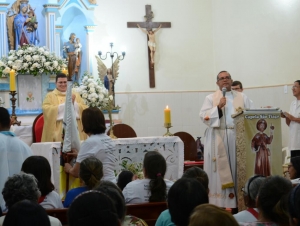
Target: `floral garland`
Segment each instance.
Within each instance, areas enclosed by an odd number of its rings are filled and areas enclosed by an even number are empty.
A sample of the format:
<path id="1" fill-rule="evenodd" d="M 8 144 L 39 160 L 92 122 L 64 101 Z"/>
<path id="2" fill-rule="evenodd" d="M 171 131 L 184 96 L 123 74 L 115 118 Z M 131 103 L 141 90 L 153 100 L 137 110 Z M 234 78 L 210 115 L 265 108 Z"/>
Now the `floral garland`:
<path id="1" fill-rule="evenodd" d="M 134 175 L 136 175 L 138 179 L 144 179 L 143 168 L 143 167 L 142 163 L 128 163 L 128 161 L 127 160 L 123 160 L 121 164 L 119 165 L 123 168 L 122 171 L 125 170 L 131 171 Z"/>
<path id="2" fill-rule="evenodd" d="M 95 80 L 92 75 L 91 75 L 87 72 L 85 72 L 83 78 L 82 77 L 82 82 L 79 87 L 75 86 L 76 91 L 78 92 L 84 101 L 87 106 L 92 107 L 98 107 L 102 109 L 106 108 L 112 102 L 113 98 L 113 96 L 108 94 L 108 91 L 104 86 L 100 79 Z"/>
<path id="3" fill-rule="evenodd" d="M 36 76 L 45 73 L 55 74 L 62 71 L 63 69 L 67 67 L 66 60 L 56 56 L 54 53 L 50 53 L 46 47 L 42 47 L 26 44 L 16 50 L 10 50 L 8 57 L 3 57 L 0 62 L 0 76 L 9 74 L 10 70 L 13 69 L 15 70 L 16 74 L 30 74 Z"/>

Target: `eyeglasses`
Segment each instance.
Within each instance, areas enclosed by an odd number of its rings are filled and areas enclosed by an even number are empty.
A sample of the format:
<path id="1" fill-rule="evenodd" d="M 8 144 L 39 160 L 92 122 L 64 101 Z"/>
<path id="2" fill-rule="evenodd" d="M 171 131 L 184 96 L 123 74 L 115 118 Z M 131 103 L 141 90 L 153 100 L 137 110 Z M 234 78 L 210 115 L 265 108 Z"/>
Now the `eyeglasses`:
<path id="1" fill-rule="evenodd" d="M 231 77 L 229 76 L 224 77 L 218 78 L 218 81 L 222 81 L 226 79 L 227 80 L 231 79 Z"/>
<path id="2" fill-rule="evenodd" d="M 288 169 L 294 166 L 291 164 L 289 164 L 288 167 Z"/>
<path id="3" fill-rule="evenodd" d="M 56 83 L 63 84 L 67 84 L 67 81 L 63 81 L 65 82 L 58 82 Z"/>
<path id="4" fill-rule="evenodd" d="M 295 89 L 300 87 L 300 86 L 292 86 L 292 89 Z"/>

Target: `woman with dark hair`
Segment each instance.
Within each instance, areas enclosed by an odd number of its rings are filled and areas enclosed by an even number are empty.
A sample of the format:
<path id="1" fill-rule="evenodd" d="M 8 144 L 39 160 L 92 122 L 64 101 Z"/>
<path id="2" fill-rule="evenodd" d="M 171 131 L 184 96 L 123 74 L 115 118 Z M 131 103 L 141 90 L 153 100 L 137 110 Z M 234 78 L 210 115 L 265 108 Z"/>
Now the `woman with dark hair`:
<path id="1" fill-rule="evenodd" d="M 299 178 L 300 178 L 300 156 L 296 156 L 298 157 L 292 157 L 290 161 L 290 163 L 288 167 L 289 175 L 290 175 L 290 179 L 293 180 Z"/>
<path id="2" fill-rule="evenodd" d="M 186 170 L 182 176 L 182 178 L 192 178 L 198 180 L 204 187 L 207 191 L 207 193 L 209 192 L 209 188 L 208 187 L 209 181 L 207 173 L 202 169 L 194 166 Z"/>
<path id="3" fill-rule="evenodd" d="M 200 200 L 195 200 L 196 196 L 192 198 L 194 200 L 187 200 L 185 199 L 189 199 L 188 196 L 192 197 L 193 196 L 191 191 L 195 191 L 194 188 L 199 186 L 197 186 L 197 184 L 189 182 L 190 186 L 186 185 L 185 189 L 189 189 L 189 191 L 184 191 L 182 183 L 181 184 L 181 185 L 177 185 L 179 188 L 176 189 L 179 191 L 180 186 L 182 187 L 182 194 L 187 197 L 182 198 L 181 200 L 181 196 L 176 198 L 179 202 L 175 202 L 175 196 L 173 191 L 173 195 L 172 196 L 170 192 L 177 182 L 177 180 L 174 185 L 171 188 L 168 194 L 168 204 L 169 208 L 161 213 L 156 222 L 156 226 L 171 226 L 175 225 L 172 221 L 171 219 L 170 210 L 174 209 L 173 212 L 173 219 L 176 218 L 176 212 L 180 212 L 181 204 L 183 205 L 192 206 Z M 181 180 L 184 179 L 194 179 L 198 181 L 204 188 L 207 196 L 209 192 L 208 184 L 209 182 L 208 176 L 204 170 L 198 167 L 191 167 L 185 171 L 180 180 L 187 182 L 186 180 Z M 185 209 L 185 217 L 184 214 L 180 214 L 181 217 L 177 217 L 182 219 L 187 216 L 187 212 L 191 215 L 192 210 L 186 211 L 186 207 Z M 198 188 L 196 190 L 198 197 L 200 196 L 201 194 L 203 198 L 205 195 L 202 194 L 202 189 Z M 195 187 L 191 187 L 192 183 Z M 179 220 L 177 219 L 176 225 Z M 204 202 L 208 204 L 208 201 Z M 170 205 L 174 206 L 170 208 Z M 194 209 L 195 205 L 194 207 L 191 209 Z M 179 224 L 177 225 L 181 225 L 183 224 Z"/>
<path id="4" fill-rule="evenodd" d="M 121 226 L 119 221 L 117 212 L 112 200 L 112 199 L 103 193 L 95 190 L 91 190 L 83 193 L 76 197 L 69 208 L 68 213 L 68 220 L 70 226 L 83 226 L 81 225 L 90 226 L 100 225 L 103 226 Z"/>
<path id="5" fill-rule="evenodd" d="M 209 200 L 207 191 L 204 187 L 198 180 L 189 178 L 182 178 L 177 180 L 174 184 L 170 189 L 168 195 L 168 211 L 171 217 L 171 222 L 173 222 L 173 225 L 180 226 L 187 226 L 189 222 L 189 218 L 193 211 L 195 207 L 199 205 L 208 203 Z M 155 226 L 162 226 L 165 224 L 161 224 L 157 221 Z M 168 217 L 168 215 L 165 216 Z"/>
<path id="6" fill-rule="evenodd" d="M 93 189 L 99 191 L 105 194 L 112 199 L 114 205 L 117 211 L 118 219 L 120 220 L 121 224 L 124 220 L 126 212 L 126 208 L 125 204 L 124 197 L 121 191 L 116 184 L 113 183 L 109 181 L 101 181 L 99 185 L 98 185 Z"/>
<path id="7" fill-rule="evenodd" d="M 83 131 L 90 137 L 82 143 L 80 149 L 80 153 L 78 150 L 72 149 L 73 152 L 68 154 L 77 157 L 75 165 L 73 167 L 68 163 L 66 163 L 64 168 L 65 172 L 70 174 L 75 177 L 79 176 L 80 167 L 80 163 L 85 159 L 89 157 L 95 157 L 101 161 L 103 165 L 103 180 L 108 180 L 116 183 L 114 172 L 115 164 L 116 161 L 113 153 L 115 150 L 115 144 L 110 137 L 105 134 L 106 127 L 105 124 L 105 119 L 103 114 L 99 108 L 95 107 L 91 107 L 86 109 L 82 111 L 82 117 Z"/>
<path id="8" fill-rule="evenodd" d="M 123 191 L 123 190 L 126 186 L 129 183 L 134 180 L 134 175 L 131 171 L 125 170 L 121 172 L 118 176 L 117 184 L 119 188 Z"/>
<path id="9" fill-rule="evenodd" d="M 116 208 L 119 220 L 120 221 L 122 226 L 131 226 L 135 225 L 140 226 L 147 226 L 147 225 L 142 219 L 129 215 L 125 215 L 126 213 L 126 208 L 123 194 L 119 187 L 115 184 L 109 181 L 101 181 L 99 185 L 95 187 L 94 191 L 95 190 L 97 190 L 105 194 L 112 199 L 113 202 Z"/>
<path id="10" fill-rule="evenodd" d="M 145 154 L 143 165 L 143 171 L 145 179 L 133 181 L 127 184 L 123 191 L 124 198 L 126 203 L 133 203 L 156 202 L 161 202 L 166 201 L 167 192 L 173 184 L 173 182 L 168 180 L 164 179 L 164 176 L 166 172 L 166 162 L 163 156 L 159 152 L 155 151 L 150 151 Z"/>
<path id="11" fill-rule="evenodd" d="M 62 202 L 60 197 L 57 192 L 54 191 L 54 186 L 52 182 L 51 181 L 51 169 L 50 165 L 48 161 L 45 157 L 41 156 L 31 156 L 26 159 L 23 163 L 21 170 L 22 171 L 26 173 L 34 175 L 35 177 L 38 181 L 38 185 L 39 189 L 41 192 L 41 196 L 38 201 L 42 207 L 46 209 L 59 208 L 63 208 Z"/>
<path id="12" fill-rule="evenodd" d="M 64 203 L 64 207 L 69 207 L 75 198 L 77 196 L 81 193 L 92 189 L 99 184 L 101 179 L 103 176 L 103 166 L 101 161 L 94 157 L 90 157 L 88 158 L 83 160 L 80 164 L 80 168 L 79 177 L 84 184 L 84 186 L 72 189 L 67 192 L 66 197 Z"/>
<path id="13" fill-rule="evenodd" d="M 34 202 L 27 200 L 23 200 L 13 205 L 11 209 L 8 212 L 3 223 L 3 226 L 41 226 L 39 225 L 47 226 L 51 226 L 50 221 L 45 209 L 38 204 Z"/>
<path id="14" fill-rule="evenodd" d="M 265 179 L 260 188 L 258 193 L 257 200 L 257 207 L 259 211 L 259 217 L 258 221 L 246 223 L 240 223 L 240 225 L 250 226 L 255 225 L 266 225 L 289 226 L 289 217 L 287 203 L 288 195 L 292 189 L 292 185 L 290 181 L 280 176 L 270 176 Z"/>
<path id="15" fill-rule="evenodd" d="M 296 185 L 298 186 L 294 187 L 292 191 L 289 196 L 289 202 L 288 200 L 290 218 L 290 226 L 300 226 L 300 185 Z"/>

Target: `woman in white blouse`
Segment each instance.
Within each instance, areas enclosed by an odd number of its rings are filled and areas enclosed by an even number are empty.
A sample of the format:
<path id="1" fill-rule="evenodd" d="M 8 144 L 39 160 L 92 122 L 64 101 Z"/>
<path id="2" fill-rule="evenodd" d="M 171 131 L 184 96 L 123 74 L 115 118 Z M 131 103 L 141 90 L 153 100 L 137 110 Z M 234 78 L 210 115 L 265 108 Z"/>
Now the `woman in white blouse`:
<path id="1" fill-rule="evenodd" d="M 145 154 L 143 165 L 143 171 L 145 179 L 133 181 L 127 184 L 123 191 L 124 198 L 126 203 L 133 203 L 156 202 L 161 202 L 166 201 L 167 193 L 170 188 L 173 184 L 173 182 L 168 180 L 164 179 L 164 176 L 166 172 L 166 162 L 163 156 L 159 152 L 155 151 L 150 151 Z"/>

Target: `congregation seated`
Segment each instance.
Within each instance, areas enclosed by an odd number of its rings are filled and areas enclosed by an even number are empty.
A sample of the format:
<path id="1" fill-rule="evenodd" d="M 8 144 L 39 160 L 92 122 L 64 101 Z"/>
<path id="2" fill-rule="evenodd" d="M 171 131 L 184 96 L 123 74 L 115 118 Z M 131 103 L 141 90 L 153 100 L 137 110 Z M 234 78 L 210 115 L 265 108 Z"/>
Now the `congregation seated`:
<path id="1" fill-rule="evenodd" d="M 63 205 L 60 197 L 58 193 L 54 191 L 55 187 L 51 181 L 51 169 L 50 165 L 48 161 L 45 157 L 41 156 L 30 156 L 23 162 L 21 170 L 25 173 L 34 175 L 38 182 L 38 186 L 41 193 L 41 195 L 38 201 L 40 205 L 46 209 L 59 208 L 63 208 Z"/>
<path id="2" fill-rule="evenodd" d="M 115 157 L 113 152 L 115 152 L 115 144 L 111 138 L 105 134 L 106 127 L 105 123 L 105 119 L 103 114 L 99 108 L 95 107 L 91 107 L 83 110 L 81 120 L 82 118 L 83 131 L 90 137 L 81 144 L 80 151 L 78 150 L 72 149 L 72 153 L 67 154 L 71 156 L 77 157 L 75 165 L 72 167 L 69 163 L 65 163 L 64 170 L 71 175 L 77 178 L 79 175 L 80 167 L 80 163 L 85 159 L 89 157 L 95 157 L 101 161 L 103 165 L 103 180 L 108 180 L 116 183 L 116 180 L 114 172 L 115 162 Z"/>
<path id="3" fill-rule="evenodd" d="M 116 184 L 113 183 L 109 181 L 101 181 L 99 185 L 93 189 L 101 192 L 105 194 L 112 199 L 114 205 L 117 211 L 118 218 L 122 224 L 122 221 L 123 223 L 125 217 L 126 211 L 125 203 L 123 195 L 121 191 Z"/>
<path id="4" fill-rule="evenodd" d="M 204 204 L 196 207 L 190 217 L 190 220 L 188 226 L 215 226 L 219 225 L 226 226 L 238 226 L 238 223 L 230 213 L 224 209 L 214 205 L 210 204 Z"/>
<path id="5" fill-rule="evenodd" d="M 95 190 L 102 192 L 111 198 L 116 208 L 118 214 L 118 218 L 121 223 L 122 226 L 130 226 L 135 225 L 142 226 L 147 225 L 143 220 L 134 216 L 126 215 L 126 208 L 123 194 L 116 184 L 113 183 L 109 181 L 101 181 L 99 185 L 95 187 Z"/>
<path id="6" fill-rule="evenodd" d="M 207 191 L 204 187 L 198 180 L 189 178 L 182 178 L 177 180 L 174 184 L 170 189 L 168 193 L 168 210 L 163 211 L 156 222 L 155 226 L 162 226 L 166 225 L 170 226 L 174 225 L 179 226 L 188 226 L 189 218 L 195 207 L 202 204 L 208 203 L 208 195 Z"/>
<path id="7" fill-rule="evenodd" d="M 82 187 L 74 188 L 68 191 L 66 195 L 66 197 L 64 201 L 64 207 L 69 207 L 75 198 L 77 196 L 83 192 L 93 189 L 96 185 L 98 185 L 100 181 L 103 176 L 103 166 L 101 161 L 94 157 L 91 157 L 84 159 L 80 164 L 79 179 L 83 182 L 83 186 Z"/>
<path id="8" fill-rule="evenodd" d="M 289 180 L 280 176 L 270 176 L 265 179 L 260 187 L 257 198 L 257 207 L 259 211 L 259 217 L 258 221 L 251 222 L 245 223 L 240 222 L 239 221 L 240 225 L 247 226 L 261 225 L 288 226 L 289 224 L 289 218 L 287 206 L 287 198 L 289 194 L 292 189 L 292 185 Z"/>
<path id="9" fill-rule="evenodd" d="M 135 179 L 134 176 L 134 175 L 131 171 L 125 170 L 123 171 L 118 175 L 117 184 L 119 188 L 123 191 L 123 190 L 126 186 L 129 183 Z"/>
<path id="10" fill-rule="evenodd" d="M 207 173 L 202 169 L 198 167 L 194 166 L 186 170 L 182 176 L 182 178 L 189 178 L 198 180 L 204 187 L 207 191 L 207 193 L 209 193 L 209 189 L 208 187 L 209 181 Z"/>
<path id="11" fill-rule="evenodd" d="M 300 185 L 296 185 L 298 186 L 294 187 L 289 196 L 288 202 L 288 206 L 290 218 L 290 226 L 299 226 L 300 224 Z"/>
<path id="12" fill-rule="evenodd" d="M 47 226 L 51 226 L 50 221 L 48 216 L 44 208 L 38 204 L 38 203 L 27 200 L 23 200 L 13 205 L 12 207 L 7 214 L 3 223 L 4 226 L 41 226 L 39 225 Z"/>
<path id="13" fill-rule="evenodd" d="M 244 203 L 247 208 L 247 209 L 240 212 L 232 216 L 239 222 L 253 222 L 258 220 L 258 217 L 259 213 L 257 208 L 256 207 L 256 198 L 258 194 L 259 189 L 261 185 L 265 179 L 265 177 L 259 175 L 255 175 L 257 176 L 250 177 L 246 183 L 243 189 L 244 201 Z"/>
<path id="14" fill-rule="evenodd" d="M 99 191 L 95 190 L 90 190 L 80 194 L 80 195 L 76 197 L 69 208 L 68 213 L 68 218 L 69 226 L 93 226 L 97 225 L 106 226 L 120 226 L 120 222 L 118 218 L 118 214 L 112 200 L 105 194 Z"/>
<path id="15" fill-rule="evenodd" d="M 6 203 L 8 210 L 7 215 L 9 212 L 11 208 L 12 210 L 13 205 L 21 201 L 26 199 L 33 202 L 38 203 L 38 200 L 41 194 L 39 190 L 36 178 L 32 175 L 24 173 L 19 173 L 21 174 L 16 174 L 11 177 L 8 178 L 6 182 L 2 191 L 3 197 Z M 61 222 L 57 219 L 50 216 L 49 217 L 49 218 L 51 226 L 61 226 Z M 6 216 L 2 216 L 1 218 L 0 216 L 0 226 L 2 226 Z"/>
<path id="16" fill-rule="evenodd" d="M 198 167 L 191 167 L 185 171 L 182 177 L 182 179 L 195 179 L 202 184 L 207 194 L 209 193 L 208 183 L 209 183 L 207 174 L 204 170 Z M 182 192 L 183 198 L 186 198 L 186 200 L 177 199 L 180 201 L 176 202 L 177 198 L 174 196 L 173 198 L 176 200 L 172 200 L 172 197 L 170 197 L 170 192 L 173 187 L 176 183 L 171 187 L 171 188 L 168 195 L 168 203 L 173 203 L 174 207 L 174 213 L 176 209 L 177 208 L 181 213 L 181 205 L 188 206 L 192 205 L 194 203 L 188 203 L 188 200 L 189 201 L 187 196 L 192 196 L 191 199 L 194 199 L 193 194 L 187 192 L 190 192 L 188 191 L 187 190 L 185 195 L 183 190 Z M 169 210 L 169 208 L 161 213 L 158 219 L 157 218 L 156 226 L 165 226 L 165 225 L 169 226 L 176 225 L 172 222 Z M 195 206 L 191 209 L 187 209 L 188 214 L 186 214 L 186 217 L 190 215 L 192 211 Z M 201 189 L 196 191 L 197 195 L 198 194 L 197 192 L 201 193 Z M 193 200 L 196 202 L 197 204 L 197 200 Z M 170 206 L 170 204 L 167 205 Z"/>
<path id="17" fill-rule="evenodd" d="M 166 201 L 167 193 L 170 188 L 173 184 L 173 182 L 168 180 L 164 179 L 164 176 L 166 172 L 166 161 L 164 157 L 160 153 L 156 151 L 150 151 L 145 154 L 143 163 L 143 167 L 144 179 L 139 180 L 135 180 L 127 184 L 123 191 L 123 194 L 125 198 L 125 203 L 133 203 L 156 202 L 161 202 Z"/>

